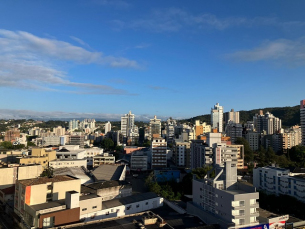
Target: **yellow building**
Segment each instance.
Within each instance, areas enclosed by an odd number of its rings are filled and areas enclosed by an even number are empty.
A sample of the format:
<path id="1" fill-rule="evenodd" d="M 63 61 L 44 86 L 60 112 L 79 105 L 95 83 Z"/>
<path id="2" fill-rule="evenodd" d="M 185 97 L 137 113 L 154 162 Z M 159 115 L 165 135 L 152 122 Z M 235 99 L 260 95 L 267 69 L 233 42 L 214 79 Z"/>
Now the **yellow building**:
<path id="1" fill-rule="evenodd" d="M 195 130 L 196 138 L 198 138 L 198 136 L 202 135 L 202 134 L 211 132 L 211 125 L 207 125 L 206 122 L 200 123 L 200 120 L 196 120 L 195 123 Z"/>
<path id="2" fill-rule="evenodd" d="M 33 148 L 32 150 L 32 154 L 31 154 L 32 156 L 41 157 L 47 157 L 49 162 L 50 161 L 57 159 L 56 158 L 56 152 L 55 150 L 51 150 L 43 148 Z"/>
<path id="3" fill-rule="evenodd" d="M 229 145 L 229 147 L 237 148 L 238 152 L 237 157 L 237 169 L 244 169 L 244 146 L 242 145 Z"/>

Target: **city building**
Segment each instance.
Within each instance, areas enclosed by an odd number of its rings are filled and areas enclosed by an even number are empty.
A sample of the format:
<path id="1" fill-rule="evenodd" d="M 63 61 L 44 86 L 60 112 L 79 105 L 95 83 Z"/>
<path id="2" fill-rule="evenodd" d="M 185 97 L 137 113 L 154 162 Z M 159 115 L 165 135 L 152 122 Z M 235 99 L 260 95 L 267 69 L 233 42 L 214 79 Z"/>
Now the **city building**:
<path id="1" fill-rule="evenodd" d="M 300 122 L 302 133 L 302 145 L 304 145 L 305 147 L 305 100 L 301 100 L 300 105 Z"/>
<path id="2" fill-rule="evenodd" d="M 17 128 L 12 128 L 6 131 L 5 132 L 4 141 L 15 142 L 16 140 L 16 138 L 20 138 L 20 130 Z"/>
<path id="3" fill-rule="evenodd" d="M 302 134 L 300 126 L 294 126 L 288 129 L 285 129 L 283 134 L 283 150 L 287 151 L 288 150 L 292 148 L 294 146 L 301 145 L 302 141 Z"/>
<path id="4" fill-rule="evenodd" d="M 65 145 L 67 146 L 63 146 L 59 147 L 59 149 L 56 153 L 57 160 L 58 159 L 83 159 L 87 157 L 87 153 L 85 149 L 80 149 L 79 146 L 75 145 L 70 145 L 72 146 Z"/>
<path id="5" fill-rule="evenodd" d="M 253 186 L 260 190 L 265 190 L 268 194 L 283 195 L 288 195 L 298 199 L 299 201 L 305 202 L 305 198 L 304 194 L 305 190 L 305 174 L 303 170 L 302 173 L 291 173 L 289 169 L 280 168 L 269 166 L 265 167 L 261 167 L 253 169 Z"/>
<path id="6" fill-rule="evenodd" d="M 87 160 L 85 159 L 57 159 L 49 162 L 49 167 L 51 167 L 55 169 L 58 168 L 75 167 L 82 167 L 87 168 Z"/>
<path id="7" fill-rule="evenodd" d="M 72 120 L 70 120 L 69 123 L 69 131 L 71 132 L 75 130 L 79 129 L 79 121 L 74 119 Z"/>
<path id="8" fill-rule="evenodd" d="M 191 143 L 187 142 L 183 142 L 175 141 L 174 145 L 173 156 L 172 158 L 175 165 L 179 167 L 183 167 L 190 168 L 191 161 L 190 148 Z"/>
<path id="9" fill-rule="evenodd" d="M 154 170 L 154 176 L 157 182 L 175 181 L 175 182 L 179 183 L 180 181 L 180 170 L 167 169 L 164 169 L 160 170 Z"/>
<path id="10" fill-rule="evenodd" d="M 95 194 L 99 196 L 101 196 L 103 201 L 120 198 L 133 195 L 132 194 L 132 188 L 131 184 L 125 181 L 117 181 L 111 180 L 113 181 L 104 181 L 87 184 L 81 186 L 81 193 L 84 195 L 90 194 Z"/>
<path id="11" fill-rule="evenodd" d="M 167 142 L 169 139 L 173 139 L 175 135 L 175 128 L 177 125 L 176 120 L 175 120 L 171 118 L 169 118 L 168 120 L 167 118 L 166 125 L 166 136 Z"/>
<path id="12" fill-rule="evenodd" d="M 93 157 L 98 155 L 102 155 L 103 153 L 103 149 L 101 148 L 95 147 L 91 147 L 93 148 L 85 148 L 84 150 L 86 151 L 87 163 L 88 166 L 93 166 Z"/>
<path id="13" fill-rule="evenodd" d="M 61 127 L 63 126 L 58 126 L 57 128 L 53 128 L 53 132 L 55 136 L 61 136 L 65 135 L 65 130 L 66 132 L 65 128 Z"/>
<path id="14" fill-rule="evenodd" d="M 225 124 L 228 124 L 229 122 L 238 123 L 240 122 L 239 114 L 240 113 L 233 110 L 235 109 L 231 109 L 231 111 L 229 112 L 225 112 L 224 114 L 224 118 Z"/>
<path id="15" fill-rule="evenodd" d="M 106 152 L 104 153 L 99 155 L 93 156 L 93 162 L 92 166 L 95 167 L 97 167 L 104 164 L 115 164 L 115 156 L 113 154 L 107 153 Z"/>
<path id="16" fill-rule="evenodd" d="M 161 137 L 161 119 L 157 119 L 157 115 L 156 117 L 155 115 L 153 119 L 150 119 L 149 127 L 150 133 L 150 138 L 157 137 Z"/>
<path id="17" fill-rule="evenodd" d="M 202 140 L 192 140 L 190 146 L 191 165 L 191 169 L 196 169 L 194 168 L 202 167 L 205 165 L 209 165 L 213 164 L 213 152 L 212 147 L 210 147 Z"/>
<path id="18" fill-rule="evenodd" d="M 223 107 L 218 104 L 220 103 L 215 103 L 217 104 L 213 106 L 215 107 L 211 109 L 211 119 L 212 127 L 213 129 L 217 128 L 218 132 L 221 133 L 223 132 Z"/>
<path id="19" fill-rule="evenodd" d="M 167 167 L 167 143 L 165 139 L 161 138 L 153 138 L 151 146 L 152 155 L 152 159 L 151 164 L 152 169 L 159 168 L 163 168 Z"/>
<path id="20" fill-rule="evenodd" d="M 250 131 L 246 133 L 245 137 L 246 139 L 249 143 L 250 147 L 253 151 L 257 151 L 259 148 L 260 147 L 261 133 L 257 132 L 254 132 Z"/>
<path id="21" fill-rule="evenodd" d="M 148 156 L 148 152 L 146 151 L 135 151 L 131 154 L 130 163 L 130 170 L 139 171 L 147 171 L 148 169 L 148 163 L 149 159 Z"/>
<path id="22" fill-rule="evenodd" d="M 0 188 L 4 188 L 9 187 L 15 184 L 17 180 L 22 180 L 26 179 L 35 178 L 41 175 L 43 169 L 42 165 L 29 165 L 27 166 L 20 166 L 5 168 L 0 168 Z"/>
<path id="23" fill-rule="evenodd" d="M 72 145 L 78 145 L 82 148 L 84 147 L 84 143 L 85 139 L 84 135 L 80 132 L 74 132 L 73 134 L 69 135 L 69 144 Z"/>
<path id="24" fill-rule="evenodd" d="M 131 134 L 136 132 L 135 129 L 134 121 L 135 119 L 135 115 L 130 112 L 132 111 L 129 111 L 129 113 L 122 117 L 121 118 L 121 133 L 123 137 L 123 142 L 125 142 L 126 143 L 129 136 L 130 138 Z"/>
<path id="25" fill-rule="evenodd" d="M 46 205 L 43 209 L 44 211 L 40 212 L 42 206 L 44 206 L 40 204 L 48 205 L 48 200 L 49 202 L 61 200 L 66 198 L 66 192 L 73 191 L 80 193 L 80 180 L 69 176 L 56 176 L 52 178 L 44 177 L 33 178 L 35 179 L 18 180 L 15 185 L 14 212 L 24 220 L 28 225 L 37 227 L 41 228 L 46 227 L 47 222 L 43 222 L 45 218 L 50 218 L 47 220 L 51 220 L 48 212 L 50 211 L 45 211 Z M 69 216 L 66 213 L 64 208 L 60 207 L 57 211 L 62 209 L 61 214 L 70 218 L 75 216 Z M 51 211 L 54 211 L 57 206 L 49 204 L 49 207 Z M 79 209 L 75 212 L 67 211 L 71 214 L 73 212 L 79 219 Z M 36 208 L 31 208 L 31 206 L 36 206 Z M 52 221 L 56 223 L 56 219 Z M 59 216 L 57 215 L 52 217 Z M 68 210 L 69 208 L 65 209 Z"/>
<path id="26" fill-rule="evenodd" d="M 224 167 L 215 166 L 212 170 L 208 172 L 204 179 L 197 179 L 194 175 L 193 182 L 193 201 L 188 203 L 187 208 L 187 212 L 191 214 L 197 215 L 208 224 L 218 223 L 222 228 L 238 228 L 254 226 L 259 224 L 258 220 L 259 214 L 257 210 L 259 206 L 257 201 L 259 198 L 259 194 L 254 187 L 237 182 L 237 168 L 233 166 L 231 161 L 224 162 Z M 211 176 L 214 171 L 215 176 Z"/>
<path id="27" fill-rule="evenodd" d="M 206 122 L 200 123 L 200 120 L 196 120 L 195 123 L 195 133 L 196 139 L 199 139 L 199 136 L 203 135 L 203 134 L 211 132 L 211 125 L 207 125 Z"/>
<path id="28" fill-rule="evenodd" d="M 243 129 L 242 124 L 236 123 L 232 121 L 230 121 L 226 124 L 225 133 L 226 131 L 226 136 L 230 137 L 232 143 L 235 143 L 237 139 L 238 138 L 242 137 L 242 135 Z"/>
<path id="29" fill-rule="evenodd" d="M 276 117 L 272 114 L 270 112 L 266 112 L 266 114 L 264 115 L 262 110 L 260 110 L 260 113 L 253 116 L 253 121 L 256 132 L 263 133 L 269 135 L 271 135 L 279 132 L 281 129 L 282 128 L 281 119 L 280 119 Z"/>
<path id="30" fill-rule="evenodd" d="M 105 134 L 106 134 L 111 131 L 111 123 L 108 121 L 105 125 Z"/>
<path id="31" fill-rule="evenodd" d="M 107 181 L 114 180 L 121 181 L 125 180 L 126 172 L 126 165 L 117 165 L 107 164 L 103 164 L 93 170 L 92 174 L 94 178 L 95 181 Z"/>
<path id="32" fill-rule="evenodd" d="M 42 145 L 45 146 L 57 146 L 61 145 L 62 141 L 61 142 L 61 137 L 59 136 L 50 136 L 46 137 L 42 137 Z"/>

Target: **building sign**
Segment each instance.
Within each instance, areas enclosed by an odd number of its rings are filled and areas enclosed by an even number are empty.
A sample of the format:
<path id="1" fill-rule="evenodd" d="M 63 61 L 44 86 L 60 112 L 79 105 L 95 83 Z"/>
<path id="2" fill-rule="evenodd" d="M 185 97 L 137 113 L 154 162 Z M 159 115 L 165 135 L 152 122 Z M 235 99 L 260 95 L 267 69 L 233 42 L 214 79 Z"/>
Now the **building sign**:
<path id="1" fill-rule="evenodd" d="M 257 225 L 248 227 L 240 228 L 243 229 L 269 229 L 269 224 L 260 224 L 262 225 Z"/>
<path id="2" fill-rule="evenodd" d="M 270 223 L 269 226 L 270 229 L 284 229 L 285 227 L 285 222 L 287 221 L 281 221 L 274 223 Z"/>

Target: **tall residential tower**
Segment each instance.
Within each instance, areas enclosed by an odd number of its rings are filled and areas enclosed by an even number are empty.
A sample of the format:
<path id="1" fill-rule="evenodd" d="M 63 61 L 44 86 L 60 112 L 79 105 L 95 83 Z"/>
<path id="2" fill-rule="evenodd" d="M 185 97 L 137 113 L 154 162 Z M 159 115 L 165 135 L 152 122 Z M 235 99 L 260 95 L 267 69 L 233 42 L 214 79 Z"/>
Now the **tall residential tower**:
<path id="1" fill-rule="evenodd" d="M 211 118 L 212 128 L 217 128 L 219 133 L 223 132 L 223 107 L 218 104 L 220 103 L 217 103 L 217 104 L 213 106 L 215 107 L 211 109 Z"/>

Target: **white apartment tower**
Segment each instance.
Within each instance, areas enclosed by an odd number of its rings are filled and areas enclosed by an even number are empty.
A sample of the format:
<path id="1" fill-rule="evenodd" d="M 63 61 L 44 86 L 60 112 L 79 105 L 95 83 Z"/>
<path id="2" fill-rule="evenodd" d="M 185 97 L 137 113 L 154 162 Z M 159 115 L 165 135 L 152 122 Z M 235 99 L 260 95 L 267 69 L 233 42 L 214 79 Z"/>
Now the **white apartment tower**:
<path id="1" fill-rule="evenodd" d="M 276 133 L 282 128 L 281 119 L 280 119 L 276 117 L 272 114 L 270 112 L 266 112 L 266 114 L 264 115 L 262 110 L 260 110 L 260 113 L 255 115 L 253 118 L 254 126 L 255 130 L 260 133 L 265 131 L 267 135 L 271 135 Z"/>
<path id="2" fill-rule="evenodd" d="M 228 124 L 229 120 L 230 121 L 234 123 L 239 123 L 240 119 L 239 118 L 239 112 L 234 111 L 234 109 L 230 109 L 232 110 L 230 112 L 226 112 L 224 116 L 225 122 L 225 124 Z"/>
<path id="3" fill-rule="evenodd" d="M 217 103 L 217 104 L 213 106 L 215 107 L 211 109 L 211 118 L 212 128 L 217 128 L 219 133 L 223 132 L 223 107 L 218 104 L 220 103 Z"/>
<path id="4" fill-rule="evenodd" d="M 65 135 L 65 128 L 61 127 L 63 126 L 58 126 L 57 128 L 53 128 L 53 132 L 55 136 L 60 136 Z"/>
<path id="5" fill-rule="evenodd" d="M 152 139 L 153 135 L 159 135 L 158 137 L 162 136 L 161 135 L 161 119 L 157 119 L 157 116 L 154 116 L 154 119 L 150 119 L 150 136 Z"/>
<path id="6" fill-rule="evenodd" d="M 167 140 L 170 139 L 174 138 L 175 134 L 175 126 L 177 126 L 176 120 L 172 119 L 173 118 L 169 118 L 166 123 L 166 130 Z"/>
<path id="7" fill-rule="evenodd" d="M 131 112 L 130 110 L 128 114 L 125 114 L 125 116 L 121 117 L 121 132 L 124 137 L 127 137 L 129 132 L 134 129 L 134 125 L 135 115 L 131 113 Z"/>
<path id="8" fill-rule="evenodd" d="M 300 120 L 302 135 L 302 145 L 305 145 L 305 100 L 301 100 L 300 105 Z"/>
<path id="9" fill-rule="evenodd" d="M 111 123 L 108 121 L 105 125 L 105 134 L 106 134 L 111 131 Z"/>

